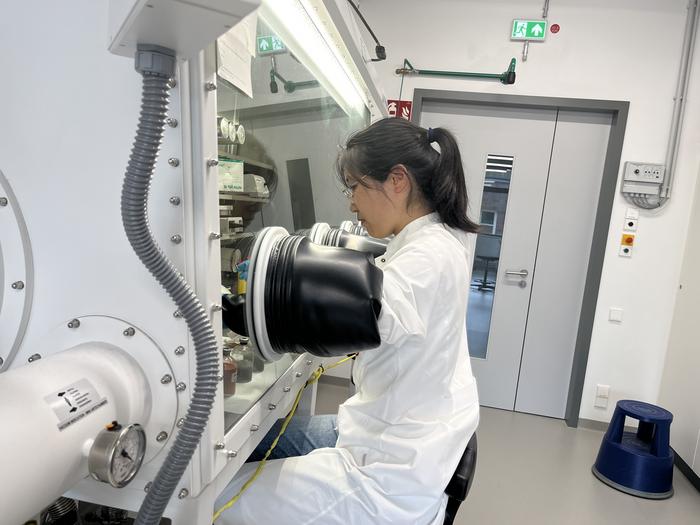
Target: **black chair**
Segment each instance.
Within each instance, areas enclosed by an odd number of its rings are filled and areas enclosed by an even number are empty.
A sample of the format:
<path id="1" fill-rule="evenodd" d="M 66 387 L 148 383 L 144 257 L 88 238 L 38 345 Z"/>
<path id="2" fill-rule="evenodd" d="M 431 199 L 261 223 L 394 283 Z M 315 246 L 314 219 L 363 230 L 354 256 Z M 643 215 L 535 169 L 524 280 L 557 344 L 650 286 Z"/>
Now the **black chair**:
<path id="1" fill-rule="evenodd" d="M 475 433 L 468 443 L 463 455 L 460 460 L 454 474 L 444 492 L 448 495 L 448 503 L 446 509 L 443 525 L 452 525 L 460 505 L 467 497 L 473 481 L 476 467 L 477 455 L 477 440 Z"/>
<path id="2" fill-rule="evenodd" d="M 479 233 L 477 237 L 475 248 L 475 262 L 483 262 L 484 266 L 484 273 L 481 279 L 474 279 L 472 282 L 472 287 L 476 288 L 480 291 L 488 290 L 493 291 L 496 285 L 495 274 L 493 279 L 489 280 L 489 271 L 491 263 L 496 263 L 496 267 L 500 257 L 502 237 L 497 235 Z"/>

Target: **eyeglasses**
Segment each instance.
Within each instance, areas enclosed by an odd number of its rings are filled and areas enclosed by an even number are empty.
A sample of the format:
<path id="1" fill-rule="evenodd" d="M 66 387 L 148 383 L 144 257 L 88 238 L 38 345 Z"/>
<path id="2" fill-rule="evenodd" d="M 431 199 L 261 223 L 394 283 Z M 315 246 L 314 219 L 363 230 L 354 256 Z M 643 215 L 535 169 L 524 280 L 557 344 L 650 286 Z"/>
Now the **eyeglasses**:
<path id="1" fill-rule="evenodd" d="M 351 185 L 349 185 L 345 188 L 342 191 L 343 195 L 348 199 L 352 199 L 354 195 L 354 192 L 357 187 L 361 182 L 361 181 L 367 177 L 367 175 L 363 175 L 360 179 L 357 179 L 355 183 Z"/>

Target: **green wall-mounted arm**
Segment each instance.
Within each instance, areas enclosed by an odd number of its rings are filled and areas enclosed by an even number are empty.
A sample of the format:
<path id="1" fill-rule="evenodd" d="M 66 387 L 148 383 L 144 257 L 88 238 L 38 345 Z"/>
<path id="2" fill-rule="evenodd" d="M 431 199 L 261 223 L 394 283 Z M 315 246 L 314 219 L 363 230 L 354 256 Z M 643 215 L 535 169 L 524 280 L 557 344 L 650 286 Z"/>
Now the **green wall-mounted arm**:
<path id="1" fill-rule="evenodd" d="M 408 59 L 405 59 L 403 68 L 396 69 L 396 74 L 405 75 L 409 74 L 414 75 L 441 76 L 465 78 L 497 79 L 504 84 L 515 84 L 515 73 L 516 59 L 512 58 L 508 68 L 505 72 L 498 74 L 479 73 L 469 72 L 448 71 L 417 69 L 412 66 Z"/>

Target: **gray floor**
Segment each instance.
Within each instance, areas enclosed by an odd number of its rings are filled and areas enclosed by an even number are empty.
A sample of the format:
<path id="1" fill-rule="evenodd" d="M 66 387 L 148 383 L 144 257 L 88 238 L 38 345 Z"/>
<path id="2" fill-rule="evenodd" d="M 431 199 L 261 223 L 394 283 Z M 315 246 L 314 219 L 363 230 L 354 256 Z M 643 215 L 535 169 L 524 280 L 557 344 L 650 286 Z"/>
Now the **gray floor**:
<path id="1" fill-rule="evenodd" d="M 491 524 L 498 525 L 522 524 L 527 525 L 700 525 L 700 494 L 677 469 L 674 474 L 675 496 L 665 501 L 650 501 L 626 495 L 604 485 L 591 474 L 590 467 L 595 459 L 602 436 L 601 432 L 584 429 L 570 429 L 560 420 L 493 409 L 482 408 L 478 437 L 479 452 L 476 479 L 467 500 L 460 508 L 455 525 Z M 348 396 L 349 388 L 323 382 L 319 386 L 317 413 L 336 413 L 338 404 Z"/>

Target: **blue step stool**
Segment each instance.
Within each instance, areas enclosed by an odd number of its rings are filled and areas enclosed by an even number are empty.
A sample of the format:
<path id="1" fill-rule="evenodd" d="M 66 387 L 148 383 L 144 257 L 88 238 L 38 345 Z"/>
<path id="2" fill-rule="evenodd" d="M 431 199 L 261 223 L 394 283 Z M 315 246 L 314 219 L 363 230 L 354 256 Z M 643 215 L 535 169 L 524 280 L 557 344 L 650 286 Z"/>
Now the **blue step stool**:
<path id="1" fill-rule="evenodd" d="M 612 420 L 604 437 L 595 463 L 592 469 L 594 475 L 603 482 L 616 489 L 632 495 L 650 499 L 665 499 L 674 495 L 672 486 L 674 454 L 670 447 L 670 427 L 673 417 L 670 412 L 660 407 L 639 401 L 629 400 L 622 400 L 617 403 Z M 624 432 L 626 416 L 640 421 L 637 432 Z"/>

